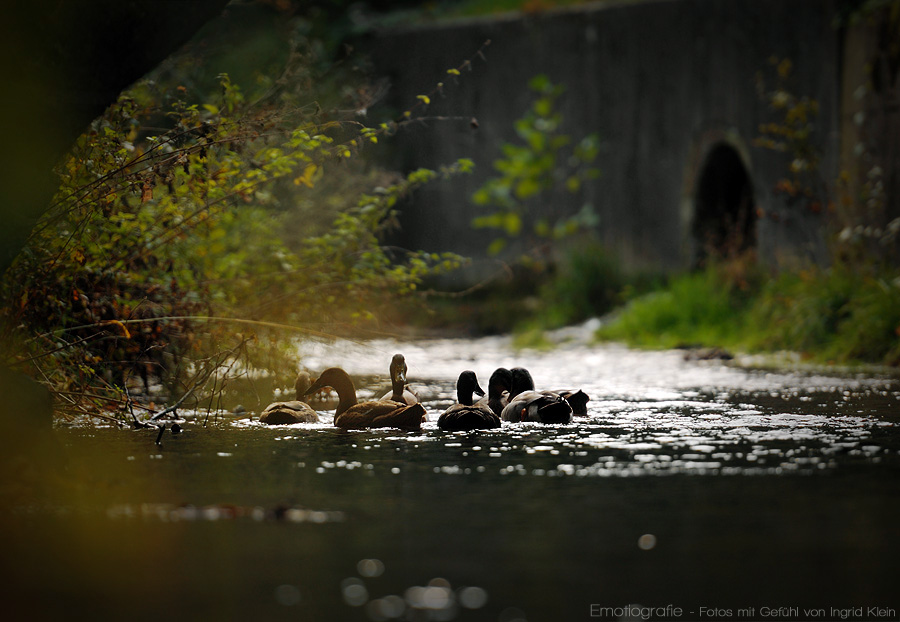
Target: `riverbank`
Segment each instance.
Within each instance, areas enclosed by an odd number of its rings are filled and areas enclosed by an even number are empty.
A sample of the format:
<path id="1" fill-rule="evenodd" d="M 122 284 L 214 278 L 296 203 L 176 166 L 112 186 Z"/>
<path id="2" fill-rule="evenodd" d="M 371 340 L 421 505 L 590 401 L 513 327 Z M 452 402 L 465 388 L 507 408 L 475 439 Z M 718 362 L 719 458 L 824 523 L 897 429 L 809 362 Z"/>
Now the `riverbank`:
<path id="1" fill-rule="evenodd" d="M 760 355 L 786 351 L 795 352 L 801 361 L 832 366 L 882 365 L 894 368 L 900 367 L 900 275 L 896 269 L 856 268 L 846 264 L 836 264 L 828 268 L 810 268 L 769 275 L 759 266 L 734 262 L 709 267 L 704 270 L 675 277 L 661 288 L 632 300 L 615 314 L 597 333 L 598 338 L 624 342 L 636 347 L 665 348 L 690 346 L 717 347 Z"/>

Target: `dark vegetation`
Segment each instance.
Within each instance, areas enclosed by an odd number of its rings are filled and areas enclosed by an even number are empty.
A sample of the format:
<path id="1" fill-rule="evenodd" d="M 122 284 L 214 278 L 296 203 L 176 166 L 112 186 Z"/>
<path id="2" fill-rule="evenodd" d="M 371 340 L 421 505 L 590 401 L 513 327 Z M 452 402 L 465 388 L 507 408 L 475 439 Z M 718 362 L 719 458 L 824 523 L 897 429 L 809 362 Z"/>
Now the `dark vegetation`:
<path id="1" fill-rule="evenodd" d="M 381 306 L 399 298 L 411 299 L 425 277 L 457 267 L 463 259 L 452 254 L 423 253 L 388 247 L 380 241 L 394 225 L 398 200 L 437 176 L 464 173 L 471 164 L 462 160 L 439 171 L 421 170 L 402 176 L 364 162 L 363 151 L 416 118 L 418 102 L 398 119 L 373 122 L 363 113 L 375 99 L 363 60 L 342 54 L 333 30 L 322 30 L 321 14 L 299 14 L 289 2 L 274 5 L 233 5 L 227 18 L 214 23 L 190 46 L 128 89 L 80 137 L 56 168 L 60 189 L 0 284 L 3 304 L 0 313 L 4 363 L 33 375 L 53 389 L 61 413 L 106 411 L 114 418 L 134 416 L 135 395 L 147 409 L 151 393 L 167 401 L 214 404 L 227 378 L 256 369 L 295 374 L 288 343 L 295 334 L 342 334 L 377 329 Z M 231 66 L 236 49 L 252 51 L 252 63 L 234 75 L 216 72 L 217 65 Z"/>

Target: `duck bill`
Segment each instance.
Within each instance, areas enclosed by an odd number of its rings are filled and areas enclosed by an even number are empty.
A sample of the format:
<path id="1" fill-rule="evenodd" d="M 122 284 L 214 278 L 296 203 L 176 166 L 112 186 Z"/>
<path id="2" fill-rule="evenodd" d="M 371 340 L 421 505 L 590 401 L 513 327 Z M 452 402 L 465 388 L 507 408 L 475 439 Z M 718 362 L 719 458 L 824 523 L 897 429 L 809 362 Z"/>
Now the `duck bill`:
<path id="1" fill-rule="evenodd" d="M 319 390 L 326 385 L 320 385 L 318 379 L 303 393 L 303 396 L 307 396 Z"/>

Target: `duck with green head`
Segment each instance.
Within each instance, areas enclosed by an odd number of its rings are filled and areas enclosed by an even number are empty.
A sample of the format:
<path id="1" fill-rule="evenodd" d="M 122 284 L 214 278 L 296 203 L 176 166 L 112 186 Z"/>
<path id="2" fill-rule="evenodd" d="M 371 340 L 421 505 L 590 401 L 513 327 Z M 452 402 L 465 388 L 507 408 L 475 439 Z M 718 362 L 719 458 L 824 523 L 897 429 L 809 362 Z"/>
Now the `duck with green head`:
<path id="1" fill-rule="evenodd" d="M 591 400 L 588 395 L 580 389 L 574 390 L 567 389 L 551 391 L 562 397 L 567 401 L 572 409 L 573 416 L 587 416 L 587 402 Z M 517 367 L 511 370 L 511 388 L 510 393 L 513 397 L 525 391 L 531 391 L 535 390 L 533 379 L 530 373 L 527 369 L 521 367 Z"/>
<path id="2" fill-rule="evenodd" d="M 529 372 L 523 368 L 515 368 L 511 371 L 513 379 L 509 401 L 501 413 L 502 421 L 519 422 L 536 422 L 550 424 L 570 423 L 572 416 L 572 409 L 568 402 L 558 394 L 550 391 L 533 391 L 533 381 Z"/>
<path id="3" fill-rule="evenodd" d="M 462 431 L 497 428 L 501 426 L 501 422 L 499 418 L 487 404 L 482 402 L 474 403 L 473 393 L 483 397 L 485 393 L 478 383 L 476 374 L 469 369 L 461 373 L 457 382 L 457 403 L 449 407 L 438 419 L 438 427 L 443 430 L 452 431 Z"/>
<path id="4" fill-rule="evenodd" d="M 497 368 L 489 378 L 488 391 L 488 395 L 484 397 L 477 403 L 488 406 L 498 417 L 508 402 L 510 392 L 512 388 L 512 375 L 509 369 L 503 368 Z"/>

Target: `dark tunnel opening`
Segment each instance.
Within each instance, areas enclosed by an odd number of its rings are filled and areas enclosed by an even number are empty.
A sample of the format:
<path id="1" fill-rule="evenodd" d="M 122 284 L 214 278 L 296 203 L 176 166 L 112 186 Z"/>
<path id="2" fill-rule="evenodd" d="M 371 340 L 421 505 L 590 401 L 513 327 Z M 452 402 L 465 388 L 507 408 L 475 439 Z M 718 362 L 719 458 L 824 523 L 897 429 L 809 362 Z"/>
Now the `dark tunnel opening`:
<path id="1" fill-rule="evenodd" d="M 692 230 L 695 246 L 694 267 L 702 266 L 709 258 L 724 258 L 736 256 L 756 247 L 756 216 L 751 179 L 737 151 L 726 143 L 718 143 L 708 154 L 701 169 L 695 191 L 695 208 Z"/>

